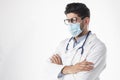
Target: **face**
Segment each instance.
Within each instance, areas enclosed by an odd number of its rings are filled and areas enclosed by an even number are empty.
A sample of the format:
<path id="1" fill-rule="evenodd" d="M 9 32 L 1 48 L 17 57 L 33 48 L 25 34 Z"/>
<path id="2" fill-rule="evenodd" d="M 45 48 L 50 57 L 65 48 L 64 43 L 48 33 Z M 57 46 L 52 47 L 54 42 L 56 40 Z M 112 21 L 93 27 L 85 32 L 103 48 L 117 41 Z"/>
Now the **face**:
<path id="1" fill-rule="evenodd" d="M 87 17 L 82 20 L 81 17 L 80 18 L 77 14 L 73 13 L 69 13 L 66 15 L 67 19 L 65 21 L 66 24 L 75 23 L 80 23 L 81 29 L 84 30 L 82 31 L 87 30 L 87 27 L 89 23 L 89 18 Z"/>

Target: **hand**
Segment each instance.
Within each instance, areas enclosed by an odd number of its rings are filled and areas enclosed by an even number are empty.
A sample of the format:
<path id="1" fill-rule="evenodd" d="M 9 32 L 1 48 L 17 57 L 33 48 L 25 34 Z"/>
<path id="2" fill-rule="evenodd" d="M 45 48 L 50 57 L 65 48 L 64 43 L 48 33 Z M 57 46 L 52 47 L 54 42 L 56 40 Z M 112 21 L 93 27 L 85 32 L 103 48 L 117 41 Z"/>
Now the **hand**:
<path id="1" fill-rule="evenodd" d="M 82 71 L 89 71 L 93 69 L 93 63 L 91 62 L 89 62 L 85 60 L 86 61 L 80 62 L 82 63 L 78 63 L 74 65 L 73 65 L 72 69 L 72 73 L 76 73 Z"/>
<path id="2" fill-rule="evenodd" d="M 51 62 L 55 64 L 62 65 L 62 61 L 60 56 L 57 54 L 56 54 L 52 56 L 50 60 L 51 60 Z"/>
<path id="3" fill-rule="evenodd" d="M 85 60 L 72 66 L 65 66 L 62 71 L 63 74 L 72 74 L 77 73 L 83 71 L 89 71 L 93 69 L 93 63 L 91 62 L 89 62 Z"/>

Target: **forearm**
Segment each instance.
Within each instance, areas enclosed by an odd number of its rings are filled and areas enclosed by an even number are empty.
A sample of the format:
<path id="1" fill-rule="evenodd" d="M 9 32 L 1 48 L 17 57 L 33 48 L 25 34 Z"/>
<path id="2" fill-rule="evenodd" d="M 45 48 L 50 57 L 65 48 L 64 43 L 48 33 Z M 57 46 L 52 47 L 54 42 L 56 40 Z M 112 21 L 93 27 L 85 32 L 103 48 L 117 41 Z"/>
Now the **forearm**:
<path id="1" fill-rule="evenodd" d="M 65 74 L 72 74 L 77 73 L 83 71 L 89 71 L 93 69 L 93 63 L 92 62 L 84 61 L 80 63 L 75 63 L 77 64 L 69 66 L 65 66 L 62 70 L 62 73 Z"/>

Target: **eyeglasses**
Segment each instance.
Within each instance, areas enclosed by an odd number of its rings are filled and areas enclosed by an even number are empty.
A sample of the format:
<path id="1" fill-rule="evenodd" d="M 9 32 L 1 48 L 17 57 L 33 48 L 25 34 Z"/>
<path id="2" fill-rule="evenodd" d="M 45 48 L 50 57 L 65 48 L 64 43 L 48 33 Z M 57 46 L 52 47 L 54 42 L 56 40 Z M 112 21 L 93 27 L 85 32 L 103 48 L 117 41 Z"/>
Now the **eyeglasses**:
<path id="1" fill-rule="evenodd" d="M 64 23 L 67 25 L 71 23 L 76 23 L 77 21 L 77 17 L 75 17 L 70 19 L 66 19 L 65 18 Z"/>
<path id="2" fill-rule="evenodd" d="M 70 19 L 65 19 L 64 22 L 67 26 L 68 24 L 73 23 L 74 24 L 78 22 L 79 18 L 81 19 L 79 20 L 83 20 L 85 18 L 81 17 L 83 18 L 78 17 L 80 18 L 76 17 L 74 17 Z"/>

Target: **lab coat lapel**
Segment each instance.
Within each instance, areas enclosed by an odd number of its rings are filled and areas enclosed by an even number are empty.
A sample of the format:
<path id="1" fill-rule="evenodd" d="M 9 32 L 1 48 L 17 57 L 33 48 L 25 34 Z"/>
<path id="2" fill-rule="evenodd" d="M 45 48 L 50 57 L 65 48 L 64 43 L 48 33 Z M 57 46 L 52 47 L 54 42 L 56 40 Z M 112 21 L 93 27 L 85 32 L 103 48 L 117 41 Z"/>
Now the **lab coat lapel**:
<path id="1" fill-rule="evenodd" d="M 91 36 L 90 34 L 84 46 L 84 52 L 82 56 L 81 57 L 80 62 L 84 61 L 86 59 L 87 61 L 87 57 L 90 53 L 91 47 L 93 45 L 92 42 L 95 41 L 96 37 L 96 35 L 95 34 L 91 34 Z"/>
<path id="2" fill-rule="evenodd" d="M 75 59 L 77 58 L 78 60 L 81 56 L 80 52 L 81 54 L 81 51 L 77 51 L 79 47 L 81 47 L 84 40 L 83 39 L 82 43 L 80 43 L 75 47 L 74 48 L 72 47 L 73 45 L 71 47 L 71 44 L 73 44 L 72 40 L 70 44 L 70 47 L 69 47 L 67 52 L 62 55 L 63 60 L 63 64 L 68 65 L 72 65 L 77 61 L 79 61 Z M 79 52 L 79 53 L 78 54 L 78 52 Z M 76 57 L 76 55 L 77 55 L 77 56 Z M 78 57 L 79 57 L 79 58 L 78 59 Z"/>

